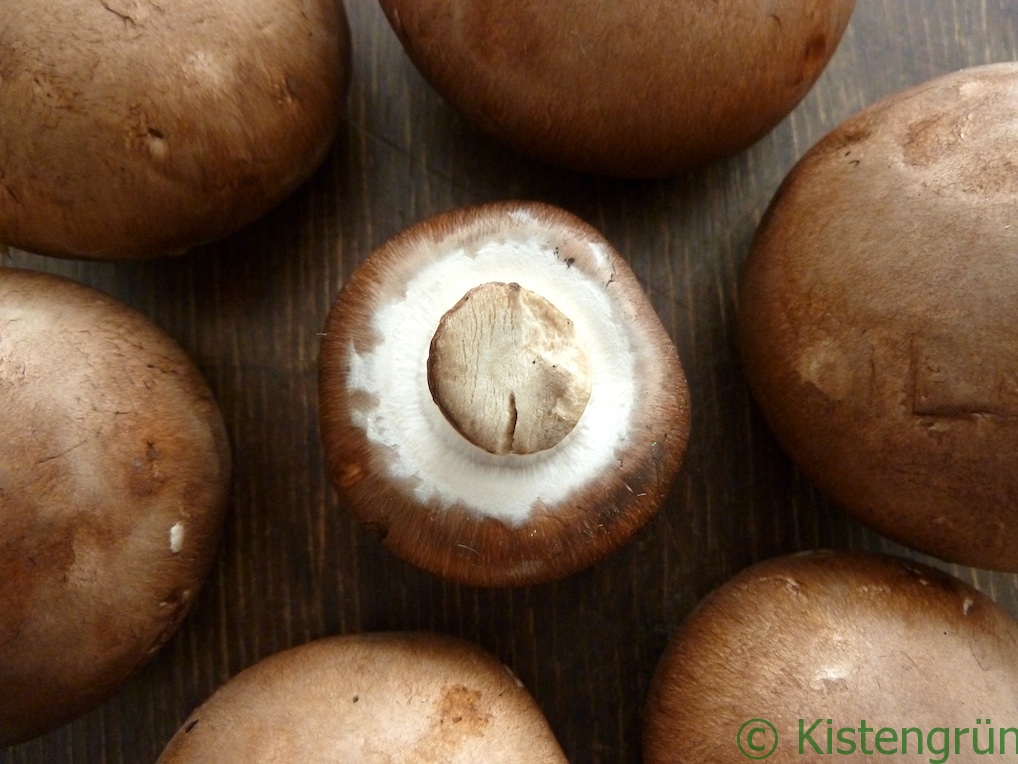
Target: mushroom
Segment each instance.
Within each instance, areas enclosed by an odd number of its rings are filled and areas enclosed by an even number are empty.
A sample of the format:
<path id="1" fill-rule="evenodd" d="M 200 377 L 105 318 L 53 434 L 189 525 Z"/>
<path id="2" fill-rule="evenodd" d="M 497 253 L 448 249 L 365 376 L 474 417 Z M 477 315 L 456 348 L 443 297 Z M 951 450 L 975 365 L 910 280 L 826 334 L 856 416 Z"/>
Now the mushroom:
<path id="1" fill-rule="evenodd" d="M 567 212 L 544 204 L 507 202 L 453 211 L 419 223 L 379 247 L 352 275 L 330 311 L 321 346 L 320 391 L 321 430 L 329 471 L 344 504 L 396 554 L 439 576 L 469 584 L 491 586 L 526 585 L 565 576 L 596 561 L 624 543 L 658 511 L 678 471 L 688 438 L 689 408 L 686 383 L 675 348 L 630 268 L 597 231 Z"/>
<path id="2" fill-rule="evenodd" d="M 541 711 L 521 683 L 496 658 L 480 648 L 459 638 L 427 633 L 374 633 L 323 638 L 270 656 L 235 676 L 198 708 L 172 738 L 156 764 L 257 764 L 275 762 L 383 762 L 463 764 L 532 764 L 566 764 L 566 759 Z"/>
<path id="3" fill-rule="evenodd" d="M 745 148 L 768 132 L 797 105 L 820 75 L 835 50 L 850 19 L 856 0 L 726 0 L 706 3 L 701 0 L 557 0 L 517 0 L 510 2 L 443 0 L 380 0 L 388 19 L 413 63 L 444 98 L 489 134 L 519 152 L 551 164 L 584 171 L 623 176 L 664 176 L 703 166 Z"/>
<path id="4" fill-rule="evenodd" d="M 655 672 L 645 712 L 644 761 L 648 764 L 685 761 L 741 761 L 745 757 L 783 764 L 832 755 L 896 756 L 908 761 L 972 761 L 975 753 L 1018 746 L 1018 692 L 1018 624 L 990 599 L 953 577 L 921 564 L 880 555 L 849 552 L 812 552 L 772 559 L 750 567 L 712 593 L 696 608 L 670 642 Z"/>
<path id="5" fill-rule="evenodd" d="M 0 748 L 41 734 L 104 702 L 170 638 L 189 608 L 213 561 L 223 520 L 230 472 L 229 448 L 219 410 L 199 372 L 177 344 L 140 314 L 98 291 L 57 276 L 0 267 L 0 418 L 4 435 L 0 448 L 0 733 Z"/>
<path id="6" fill-rule="evenodd" d="M 15 2 L 0 5 L 0 111 L 5 117 L 0 136 L 0 243 L 48 255 L 104 259 L 145 257 L 178 252 L 228 234 L 259 217 L 294 191 L 323 160 L 339 124 L 348 80 L 349 36 L 342 3 L 336 0 L 181 0 L 166 4 L 148 0 L 55 0 L 44 7 Z"/>
<path id="7" fill-rule="evenodd" d="M 1018 180 L 1011 160 L 1018 136 L 1018 63 L 967 69 L 901 92 L 845 121 L 807 153 L 785 179 L 758 231 L 741 278 L 740 328 L 746 376 L 771 429 L 797 465 L 830 498 L 861 522 L 905 545 L 952 562 L 1018 573 L 1018 332 L 1014 296 L 1018 288 L 1018 226 L 1014 225 Z"/>

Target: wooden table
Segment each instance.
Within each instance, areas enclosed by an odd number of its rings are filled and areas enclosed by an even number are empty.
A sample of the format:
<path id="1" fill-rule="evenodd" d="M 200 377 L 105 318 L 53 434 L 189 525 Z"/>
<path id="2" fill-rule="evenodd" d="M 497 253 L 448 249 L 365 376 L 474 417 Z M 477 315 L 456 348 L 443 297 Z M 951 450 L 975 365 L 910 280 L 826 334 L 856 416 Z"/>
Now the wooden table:
<path id="1" fill-rule="evenodd" d="M 640 712 L 653 668 L 669 636 L 702 596 L 745 566 L 767 556 L 812 547 L 852 547 L 908 553 L 852 522 L 815 492 L 777 447 L 747 393 L 735 344 L 736 281 L 754 229 L 780 180 L 799 156 L 839 121 L 883 95 L 964 66 L 1018 58 L 1018 4 L 1013 0 L 860 0 L 841 46 L 819 83 L 788 119 L 752 149 L 699 173 L 662 182 L 623 182 L 563 173 L 522 160 L 479 134 L 431 91 L 409 62 L 373 0 L 346 0 L 353 36 L 353 77 L 346 120 L 326 164 L 293 198 L 243 232 L 183 257 L 149 262 L 86 264 L 11 253 L 9 263 L 70 275 L 120 297 L 164 327 L 192 353 L 218 396 L 231 434 L 236 466 L 231 506 L 219 560 L 179 633 L 141 674 L 99 710 L 37 741 L 0 752 L 0 763 L 152 762 L 186 715 L 227 678 L 266 655 L 320 636 L 361 630 L 426 629 L 457 634 L 485 646 L 510 666 L 537 698 L 572 762 L 621 764 L 640 761 Z M 317 345 L 327 310 L 348 273 L 372 248 L 415 220 L 459 205 L 508 198 L 538 199 L 564 206 L 600 228 L 632 264 L 679 349 L 692 388 L 693 430 L 688 456 L 668 505 L 628 546 L 601 564 L 557 583 L 519 590 L 485 590 L 449 585 L 396 560 L 340 507 L 323 468 L 316 409 Z M 1018 616 L 1018 577 L 941 565 L 982 589 Z"/>

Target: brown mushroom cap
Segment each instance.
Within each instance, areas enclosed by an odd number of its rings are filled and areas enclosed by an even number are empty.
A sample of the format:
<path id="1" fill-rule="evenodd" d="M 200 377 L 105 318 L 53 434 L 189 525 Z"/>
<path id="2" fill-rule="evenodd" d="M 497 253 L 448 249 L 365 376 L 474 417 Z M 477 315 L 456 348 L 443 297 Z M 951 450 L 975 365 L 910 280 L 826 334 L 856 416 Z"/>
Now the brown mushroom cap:
<path id="1" fill-rule="evenodd" d="M 1013 159 L 1018 139 L 1018 64 L 1003 64 L 957 72 L 894 96 L 843 123 L 809 152 L 787 177 L 757 233 L 740 286 L 740 321 L 746 373 L 759 405 L 779 440 L 802 470 L 831 498 L 864 523 L 906 545 L 953 562 L 1018 572 L 1018 328 L 1014 296 L 1018 290 L 1018 178 Z"/>
<path id="2" fill-rule="evenodd" d="M 0 746 L 26 740 L 63 723 L 108 699 L 170 637 L 185 614 L 211 564 L 220 535 L 230 472 L 228 444 L 219 411 L 201 376 L 179 346 L 141 315 L 95 290 L 52 275 L 0 267 L 0 416 L 4 433 L 0 451 Z"/>
<path id="3" fill-rule="evenodd" d="M 415 225 L 377 249 L 349 279 L 330 312 L 321 347 L 320 390 L 321 431 L 330 473 L 343 503 L 397 555 L 439 576 L 479 586 L 525 585 L 564 576 L 598 560 L 628 540 L 659 509 L 679 469 L 688 438 L 689 410 L 686 383 L 675 348 L 631 269 L 597 231 L 565 211 L 542 204 L 506 202 L 450 212 Z M 433 337 L 445 314 L 476 286 L 492 282 L 519 285 L 547 300 L 572 323 L 590 367 L 590 395 L 577 422 L 558 442 L 530 453 L 491 453 L 460 434 L 462 429 L 443 415 L 429 388 L 428 367 Z M 484 358 L 489 344 L 477 330 L 464 357 Z M 536 351 L 527 363 L 546 364 L 546 357 Z M 535 420 L 521 412 L 513 421 Z M 517 406 L 530 399 L 518 394 Z"/>
<path id="4" fill-rule="evenodd" d="M 456 638 L 426 633 L 378 633 L 324 638 L 268 657 L 237 675 L 194 712 L 170 742 L 157 764 L 268 764 L 272 762 L 345 762 L 351 764 L 397 761 L 407 764 L 478 764 L 566 764 L 566 760 L 538 706 L 516 678 L 494 657 L 472 644 Z"/>
<path id="5" fill-rule="evenodd" d="M 132 258 L 174 253 L 223 236 L 259 217 L 290 194 L 322 161 L 339 124 L 348 77 L 349 39 L 342 3 L 335 0 L 179 0 L 163 4 L 152 0 L 54 1 L 44 7 L 20 2 L 0 4 L 0 110 L 5 120 L 0 140 L 0 243 L 44 254 L 86 258 Z"/>
<path id="6" fill-rule="evenodd" d="M 438 92 L 485 131 L 522 153 L 562 167 L 621 176 L 663 176 L 698 167 L 743 149 L 772 129 L 807 93 L 833 54 L 853 11 L 855 0 L 718 0 L 708 3 L 697 0 L 517 0 L 510 2 L 443 0 L 379 0 L 409 57 Z"/>
<path id="7" fill-rule="evenodd" d="M 1013 727 L 1018 716 L 1018 625 L 994 602 L 955 578 L 925 566 L 879 555 L 821 552 L 775 558 L 749 568 L 708 596 L 689 617 L 670 643 L 655 673 L 645 714 L 644 759 L 646 763 L 740 761 L 747 755 L 761 759 L 777 733 L 776 747 L 766 760 L 777 764 L 815 760 L 812 754 L 847 753 L 851 740 L 860 759 L 864 743 L 873 754 L 877 730 L 888 728 L 881 742 L 888 759 L 921 762 L 942 760 L 931 751 L 942 746 L 940 728 L 948 728 L 952 755 L 956 728 L 965 729 L 957 761 L 972 761 L 973 742 L 985 751 L 992 736 L 999 752 L 999 729 Z M 909 756 L 900 751 L 907 727 L 920 730 L 925 755 L 916 755 L 917 733 L 908 733 Z M 815 746 L 803 738 L 800 754 L 800 722 Z M 754 719 L 758 732 L 742 726 Z M 859 731 L 864 720 L 871 732 Z"/>

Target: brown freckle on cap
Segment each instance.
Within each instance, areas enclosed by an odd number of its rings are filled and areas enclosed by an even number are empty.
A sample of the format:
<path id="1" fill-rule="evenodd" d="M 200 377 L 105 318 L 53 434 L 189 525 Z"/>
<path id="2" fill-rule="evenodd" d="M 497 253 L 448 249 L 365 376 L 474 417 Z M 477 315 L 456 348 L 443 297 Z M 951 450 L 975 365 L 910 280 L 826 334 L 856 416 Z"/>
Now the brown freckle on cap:
<path id="1" fill-rule="evenodd" d="M 443 729 L 443 734 L 447 736 L 454 735 L 458 737 L 479 736 L 491 721 L 491 715 L 479 708 L 482 697 L 481 692 L 459 684 L 446 688 L 439 703 L 439 716 L 437 725 Z"/>
<path id="2" fill-rule="evenodd" d="M 157 464 L 162 456 L 152 441 L 146 440 L 144 456 L 137 456 L 132 460 L 131 469 L 128 480 L 132 494 L 138 497 L 150 496 L 157 492 L 164 479 Z"/>
<path id="3" fill-rule="evenodd" d="M 364 471 L 359 463 L 350 462 L 342 466 L 339 480 L 343 487 L 348 489 L 354 487 L 361 482 L 364 476 Z"/>
<path id="4" fill-rule="evenodd" d="M 820 32 L 809 39 L 805 47 L 804 58 L 805 75 L 803 79 L 813 80 L 818 77 L 820 72 L 824 67 L 829 57 L 828 42 L 828 38 L 824 33 Z"/>

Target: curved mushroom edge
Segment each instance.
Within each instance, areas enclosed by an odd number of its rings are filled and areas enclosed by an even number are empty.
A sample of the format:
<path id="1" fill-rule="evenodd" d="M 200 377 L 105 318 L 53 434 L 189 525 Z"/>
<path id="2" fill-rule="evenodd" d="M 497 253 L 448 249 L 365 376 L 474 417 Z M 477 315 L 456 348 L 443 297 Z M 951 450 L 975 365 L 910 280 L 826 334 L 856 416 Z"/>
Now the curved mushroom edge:
<path id="1" fill-rule="evenodd" d="M 490 652 L 462 638 L 427 632 L 377 632 L 326 637 L 270 655 L 231 678 L 187 718 L 158 759 L 158 764 L 188 764 L 277 761 L 280 756 L 292 761 L 321 759 L 336 751 L 341 758 L 398 759 L 402 761 L 525 761 L 543 764 L 566 764 L 566 758 L 539 706 L 517 677 Z"/>
<path id="2" fill-rule="evenodd" d="M 666 177 L 700 168 L 745 149 L 773 129 L 809 91 L 834 54 L 854 12 L 855 0 L 782 0 L 770 3 L 730 2 L 708 14 L 696 2 L 641 2 L 606 6 L 591 14 L 582 3 L 523 2 L 465 6 L 449 0 L 381 0 L 380 5 L 411 62 L 443 97 L 482 130 L 519 153 L 548 164 L 582 172 L 634 178 Z"/>
<path id="3" fill-rule="evenodd" d="M 332 0 L 305 2 L 255 0 L 242 6 L 222 0 L 181 0 L 158 10 L 154 4 L 134 3 L 122 14 L 103 3 L 55 2 L 62 23 L 42 22 L 30 7 L 5 9 L 5 25 L 22 43 L 6 62 L 0 109 L 13 120 L 0 147 L 0 165 L 6 171 L 0 189 L 0 240 L 2 244 L 53 257 L 110 261 L 175 255 L 219 239 L 255 221 L 287 198 L 322 165 L 341 125 L 350 78 L 350 31 L 343 3 Z"/>
<path id="4" fill-rule="evenodd" d="M 1018 273 L 1013 255 L 1018 235 L 1010 214 L 1018 200 L 1018 181 L 1004 159 L 1014 141 L 1018 102 L 1018 64 L 1011 62 L 972 67 L 937 77 L 882 99 L 842 123 L 810 149 L 783 180 L 758 228 L 741 275 L 739 287 L 739 343 L 748 385 L 771 429 L 788 454 L 819 489 L 859 521 L 902 544 L 949 562 L 1002 571 L 1018 572 L 1018 506 L 1014 502 L 1018 429 L 1014 414 L 1018 401 L 1008 370 L 1018 364 L 1018 340 L 1013 319 L 1013 292 Z"/>
<path id="5" fill-rule="evenodd" d="M 890 726 L 957 723 L 971 727 L 979 715 L 1006 718 L 1018 711 L 1018 699 L 1012 690 L 1018 680 L 1018 624 L 990 598 L 951 575 L 915 561 L 871 552 L 817 550 L 775 557 L 748 567 L 702 599 L 671 638 L 652 677 L 644 712 L 644 756 L 648 764 L 677 760 L 717 760 L 719 751 L 735 745 L 739 724 L 763 716 L 781 729 L 794 730 L 796 717 L 844 717 L 841 721 L 865 719 Z M 946 703 L 948 691 L 956 706 Z"/>
<path id="6" fill-rule="evenodd" d="M 183 349 L 145 316 L 91 287 L 55 275 L 0 267 L 0 403 L 10 427 L 0 468 L 5 489 L 0 508 L 5 535 L 0 565 L 0 681 L 9 702 L 0 704 L 0 746 L 23 742 L 64 724 L 108 699 L 170 639 L 189 610 L 215 559 L 227 507 L 231 468 L 230 447 L 219 407 L 200 373 Z M 113 376 L 113 384 L 103 383 L 104 373 Z"/>

